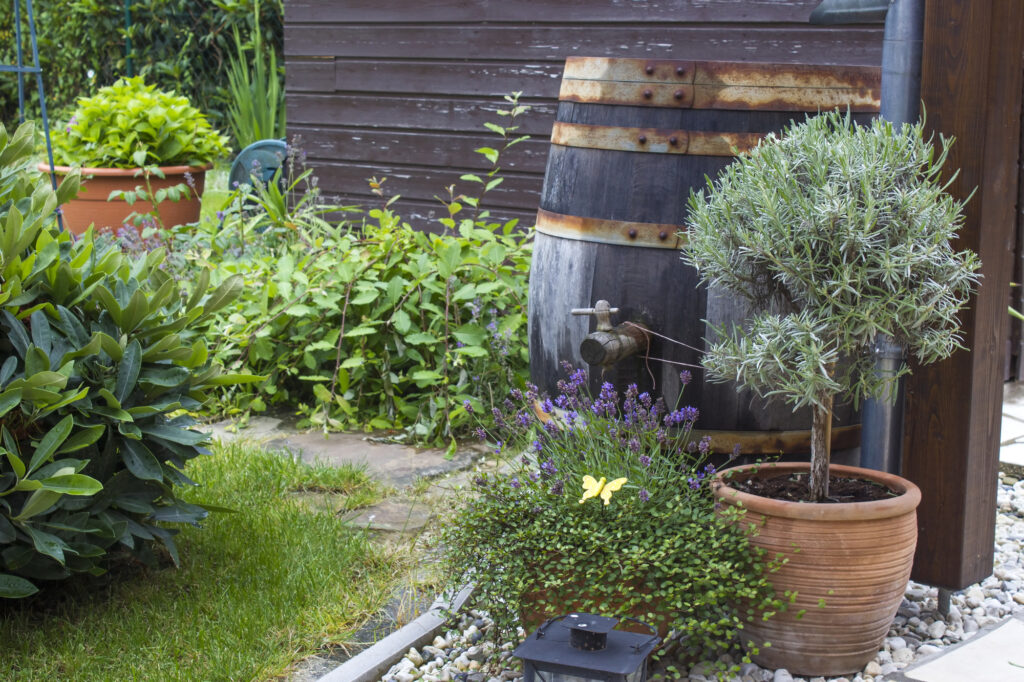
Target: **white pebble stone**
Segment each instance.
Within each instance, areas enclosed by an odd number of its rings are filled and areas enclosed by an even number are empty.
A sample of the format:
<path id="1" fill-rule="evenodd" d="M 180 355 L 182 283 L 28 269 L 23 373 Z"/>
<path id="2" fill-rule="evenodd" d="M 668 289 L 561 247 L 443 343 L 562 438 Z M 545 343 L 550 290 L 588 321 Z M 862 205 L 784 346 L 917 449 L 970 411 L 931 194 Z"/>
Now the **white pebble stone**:
<path id="1" fill-rule="evenodd" d="M 789 671 L 784 668 L 775 671 L 773 678 L 772 677 L 773 682 L 793 682 L 793 678 Z"/>
<path id="2" fill-rule="evenodd" d="M 945 623 L 941 621 L 936 621 L 929 626 L 928 625 L 927 632 L 928 636 L 932 638 L 941 638 L 945 634 L 947 627 Z"/>
<path id="3" fill-rule="evenodd" d="M 886 646 L 890 651 L 894 651 L 900 649 L 906 648 L 907 644 L 906 640 L 901 637 L 894 637 L 886 641 Z"/>
<path id="4" fill-rule="evenodd" d="M 874 661 L 870 661 L 865 667 L 863 671 L 865 675 L 877 676 L 882 674 L 882 667 L 878 662 Z"/>
<path id="5" fill-rule="evenodd" d="M 893 662 L 898 664 L 901 663 L 909 663 L 914 657 L 914 653 L 909 647 L 903 647 L 893 651 Z"/>

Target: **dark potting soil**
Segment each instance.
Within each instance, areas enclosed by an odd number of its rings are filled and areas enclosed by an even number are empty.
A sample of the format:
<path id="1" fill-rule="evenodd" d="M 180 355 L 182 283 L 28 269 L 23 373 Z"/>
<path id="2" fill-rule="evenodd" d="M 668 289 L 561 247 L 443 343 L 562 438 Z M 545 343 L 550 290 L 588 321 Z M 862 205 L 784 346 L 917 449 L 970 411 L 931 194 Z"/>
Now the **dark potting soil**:
<path id="1" fill-rule="evenodd" d="M 792 474 L 763 478 L 731 478 L 726 481 L 731 488 L 762 497 L 799 502 L 809 502 L 809 474 Z M 829 475 L 829 496 L 821 502 L 830 503 L 840 503 L 874 501 L 892 498 L 899 495 L 883 485 L 867 480 Z"/>

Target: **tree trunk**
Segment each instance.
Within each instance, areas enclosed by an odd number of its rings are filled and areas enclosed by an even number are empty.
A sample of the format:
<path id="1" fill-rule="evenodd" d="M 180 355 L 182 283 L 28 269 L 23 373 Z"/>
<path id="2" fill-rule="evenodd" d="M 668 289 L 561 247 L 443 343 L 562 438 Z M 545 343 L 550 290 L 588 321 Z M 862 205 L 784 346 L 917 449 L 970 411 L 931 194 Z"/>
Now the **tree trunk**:
<path id="1" fill-rule="evenodd" d="M 830 456 L 833 395 L 829 395 L 823 399 L 823 405 L 814 409 L 813 414 L 811 440 L 811 459 L 809 487 L 812 501 L 823 501 L 828 495 L 828 476 Z"/>

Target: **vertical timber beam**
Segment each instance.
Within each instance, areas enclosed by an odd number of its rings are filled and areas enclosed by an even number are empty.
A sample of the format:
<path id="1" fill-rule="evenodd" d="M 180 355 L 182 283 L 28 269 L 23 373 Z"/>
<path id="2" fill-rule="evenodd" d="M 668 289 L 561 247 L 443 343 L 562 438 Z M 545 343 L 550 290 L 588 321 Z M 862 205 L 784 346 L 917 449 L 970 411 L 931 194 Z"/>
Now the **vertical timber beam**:
<path id="1" fill-rule="evenodd" d="M 1001 405 L 1008 316 L 1005 308 L 1012 267 L 1012 250 L 1016 208 L 1024 39 L 1024 3 L 1020 0 L 926 0 L 922 68 L 922 94 L 929 130 L 957 138 L 947 164 L 947 178 L 958 168 L 960 172 L 948 189 L 961 199 L 975 192 L 966 208 L 966 222 L 956 245 L 978 251 L 983 264 L 983 281 L 970 309 L 963 316 L 965 344 L 969 349 L 933 366 L 915 368 L 907 383 L 903 474 L 921 487 L 923 498 L 918 512 L 920 533 L 912 578 L 920 582 L 956 590 L 987 577 L 992 572 Z"/>

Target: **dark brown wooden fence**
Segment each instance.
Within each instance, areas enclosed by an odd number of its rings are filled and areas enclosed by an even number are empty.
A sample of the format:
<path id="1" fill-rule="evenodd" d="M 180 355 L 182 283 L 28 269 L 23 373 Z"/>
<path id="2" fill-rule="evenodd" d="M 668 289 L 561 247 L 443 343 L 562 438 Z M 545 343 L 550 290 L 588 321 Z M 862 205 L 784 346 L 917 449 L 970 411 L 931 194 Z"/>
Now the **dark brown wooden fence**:
<path id="1" fill-rule="evenodd" d="M 299 135 L 326 195 L 361 204 L 374 203 L 366 178 L 387 176 L 387 192 L 401 195 L 399 211 L 420 226 L 441 208 L 434 198 L 453 182 L 468 193 L 473 186 L 458 182 L 461 174 L 488 169 L 488 163 L 472 150 L 496 142 L 482 123 L 500 120 L 493 112 L 503 104 L 502 96 L 516 90 L 534 110 L 523 119 L 523 130 L 534 138 L 510 151 L 502 161 L 505 182 L 484 201 L 496 215 L 521 218 L 531 225 L 535 216 L 565 57 L 573 55 L 879 66 L 881 57 L 881 26 L 816 27 L 806 22 L 818 0 L 457 0 L 418 1 L 402 0 L 285 0 L 288 138 Z"/>

